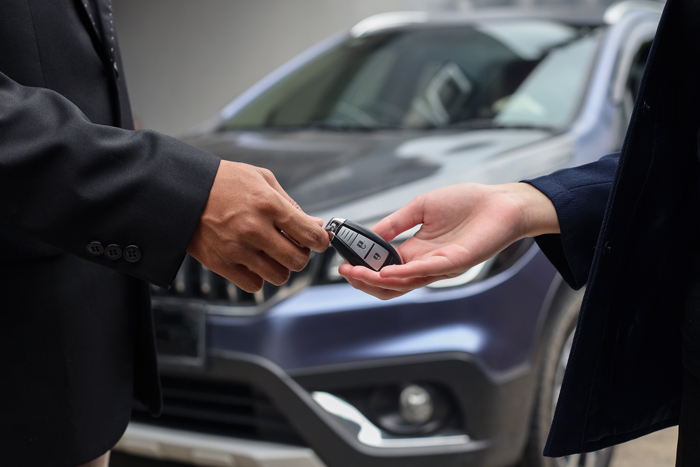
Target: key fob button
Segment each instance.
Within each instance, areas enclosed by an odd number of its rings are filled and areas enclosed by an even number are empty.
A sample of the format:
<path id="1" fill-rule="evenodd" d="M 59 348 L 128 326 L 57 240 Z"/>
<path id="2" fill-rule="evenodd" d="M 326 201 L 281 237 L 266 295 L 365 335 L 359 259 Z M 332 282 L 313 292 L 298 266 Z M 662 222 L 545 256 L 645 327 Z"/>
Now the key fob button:
<path id="1" fill-rule="evenodd" d="M 324 228 L 331 233 L 331 244 L 344 259 L 354 266 L 363 266 L 378 271 L 386 264 L 401 264 L 400 257 L 390 244 L 369 229 L 342 218 L 332 218 Z"/>
<path id="2" fill-rule="evenodd" d="M 335 236 L 349 246 L 352 246 L 355 238 L 358 234 L 355 232 L 345 227 L 342 227 Z"/>
<path id="3" fill-rule="evenodd" d="M 371 250 L 365 259 L 366 263 L 376 271 L 380 269 L 388 255 L 388 251 L 379 245 L 378 244 L 374 244 Z"/>
<path id="4" fill-rule="evenodd" d="M 363 259 L 365 259 L 374 244 L 375 243 L 358 233 L 354 238 L 352 243 L 349 245 L 354 252 Z"/>

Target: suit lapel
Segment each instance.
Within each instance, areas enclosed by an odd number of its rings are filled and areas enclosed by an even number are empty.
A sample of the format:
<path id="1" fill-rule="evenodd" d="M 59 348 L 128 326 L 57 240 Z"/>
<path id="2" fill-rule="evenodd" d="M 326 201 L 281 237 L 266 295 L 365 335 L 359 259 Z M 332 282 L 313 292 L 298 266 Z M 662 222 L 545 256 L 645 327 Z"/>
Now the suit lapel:
<path id="1" fill-rule="evenodd" d="M 108 0 L 102 4 L 99 0 L 74 0 L 76 6 L 79 10 L 80 16 L 92 39 L 94 48 L 110 72 L 114 72 L 115 68 L 115 51 L 116 47 L 111 0 Z"/>
<path id="2" fill-rule="evenodd" d="M 121 65 L 115 34 L 112 4 L 111 0 L 73 0 L 83 23 L 92 38 L 93 46 L 111 75 L 117 99 L 116 106 L 116 116 L 118 125 L 132 130 L 133 126 L 124 80 L 120 81 Z"/>
<path id="3" fill-rule="evenodd" d="M 102 56 L 103 52 L 102 47 L 97 47 L 97 44 L 104 44 L 96 25 L 96 21 L 100 21 L 101 17 L 95 17 L 92 12 L 88 4 L 88 0 L 73 0 L 80 12 L 80 16 L 86 28 L 89 32 L 98 51 Z"/>

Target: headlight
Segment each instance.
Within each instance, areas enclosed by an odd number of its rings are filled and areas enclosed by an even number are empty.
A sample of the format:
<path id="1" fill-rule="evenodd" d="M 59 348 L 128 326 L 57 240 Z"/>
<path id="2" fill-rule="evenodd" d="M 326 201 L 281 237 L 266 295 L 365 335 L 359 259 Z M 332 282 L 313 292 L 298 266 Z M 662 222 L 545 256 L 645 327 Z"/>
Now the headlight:
<path id="1" fill-rule="evenodd" d="M 321 283 L 336 283 L 346 281 L 339 273 L 338 270 L 341 265 L 345 263 L 345 260 L 331 247 L 326 252 L 323 259 L 321 279 Z"/>
<path id="2" fill-rule="evenodd" d="M 435 282 L 426 286 L 432 289 L 437 289 L 461 286 L 486 279 L 502 272 L 511 267 L 530 250 L 534 242 L 534 238 L 522 238 L 512 244 L 495 256 L 471 268 L 464 273 L 456 277 Z"/>
<path id="3" fill-rule="evenodd" d="M 476 281 L 476 280 L 484 277 L 488 272 L 496 257 L 494 257 L 471 268 L 464 273 L 456 277 L 435 282 L 427 285 L 427 287 L 436 289 L 454 287 L 464 285 L 468 283 Z"/>

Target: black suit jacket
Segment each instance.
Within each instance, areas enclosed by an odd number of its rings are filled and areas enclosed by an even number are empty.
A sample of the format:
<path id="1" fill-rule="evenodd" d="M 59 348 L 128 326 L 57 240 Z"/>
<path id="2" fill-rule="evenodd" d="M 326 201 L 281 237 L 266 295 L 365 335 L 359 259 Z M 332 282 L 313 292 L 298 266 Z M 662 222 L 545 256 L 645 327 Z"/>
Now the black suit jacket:
<path id="1" fill-rule="evenodd" d="M 540 237 L 537 241 L 570 285 L 577 288 L 588 284 L 564 382 L 545 451 L 546 455 L 559 456 L 604 448 L 677 423 L 682 380 L 681 325 L 692 261 L 690 252 L 696 248 L 700 207 L 700 173 L 698 169 L 700 110 L 700 4 L 692 0 L 668 0 L 652 47 L 622 152 L 608 156 L 595 163 L 529 181 L 551 198 L 558 212 L 562 235 Z"/>
<path id="2" fill-rule="evenodd" d="M 73 467 L 98 457 L 116 443 L 127 425 L 134 394 L 157 414 L 161 404 L 147 282 L 167 287 L 176 273 L 205 204 L 220 160 L 174 139 L 149 131 L 131 132 L 131 115 L 116 38 L 110 0 L 96 0 L 96 16 L 79 0 L 0 0 L 0 215 L 0 438 L 0 465 L 36 467 Z M 121 247 L 136 246 L 141 256 L 136 262 L 89 253 L 87 246 L 94 242 Z"/>

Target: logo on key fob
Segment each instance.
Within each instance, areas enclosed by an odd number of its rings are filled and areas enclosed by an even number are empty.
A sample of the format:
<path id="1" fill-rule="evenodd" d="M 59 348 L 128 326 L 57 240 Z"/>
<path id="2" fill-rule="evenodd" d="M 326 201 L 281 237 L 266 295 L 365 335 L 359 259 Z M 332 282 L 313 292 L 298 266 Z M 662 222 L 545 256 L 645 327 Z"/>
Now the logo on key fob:
<path id="1" fill-rule="evenodd" d="M 331 244 L 337 252 L 350 264 L 354 266 L 363 266 L 378 271 L 383 267 L 389 265 L 398 265 L 402 264 L 400 256 L 390 244 L 374 232 L 358 224 L 341 218 L 333 218 L 327 224 L 325 228 L 331 235 Z"/>

